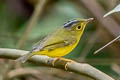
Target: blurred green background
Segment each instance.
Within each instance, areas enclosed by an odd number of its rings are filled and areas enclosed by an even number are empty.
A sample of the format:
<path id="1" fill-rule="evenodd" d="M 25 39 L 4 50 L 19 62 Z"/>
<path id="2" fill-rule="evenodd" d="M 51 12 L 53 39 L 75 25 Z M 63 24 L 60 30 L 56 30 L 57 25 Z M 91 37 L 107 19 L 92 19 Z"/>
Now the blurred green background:
<path id="1" fill-rule="evenodd" d="M 117 5 L 120 1 L 118 0 L 46 0 L 46 2 L 42 4 L 42 9 L 39 14 L 40 14 L 36 22 L 28 32 L 27 35 L 25 42 L 19 48 L 19 45 L 21 38 L 27 33 L 24 33 L 30 23 L 30 20 L 34 14 L 33 14 L 38 4 L 41 4 L 43 0 L 0 0 L 0 47 L 3 48 L 18 48 L 25 50 L 31 50 L 32 46 L 37 42 L 53 31 L 55 31 L 56 28 L 61 27 L 62 27 L 64 23 L 71 19 L 80 18 L 95 18 L 94 21 L 90 22 L 87 26 L 81 40 L 76 48 L 68 55 L 64 57 L 66 57 L 75 60 L 79 62 L 82 62 L 90 64 L 100 70 L 109 75 L 117 80 L 119 80 L 120 78 L 120 65 L 119 67 L 120 61 L 120 56 L 119 52 L 120 46 L 120 42 L 118 41 L 109 46 L 103 50 L 98 54 L 94 55 L 94 51 L 101 47 L 118 35 L 120 30 L 118 30 L 114 29 L 114 25 L 119 25 L 116 27 L 120 27 L 120 14 L 118 13 L 111 15 L 110 18 L 103 18 L 103 15 Z M 85 78 L 81 77 L 76 74 L 70 74 L 66 76 L 62 76 L 67 73 L 66 72 L 54 69 L 57 71 L 52 74 L 52 70 L 45 72 L 50 69 L 29 63 L 25 63 L 27 64 L 21 66 L 26 67 L 33 67 L 33 69 L 38 69 L 44 73 L 40 75 L 47 74 L 47 75 L 48 80 L 76 80 L 93 80 L 88 78 Z M 0 75 L 0 79 L 4 78 L 3 77 L 3 74 L 10 64 L 9 60 L 1 59 L 0 60 L 0 70 L 1 68 Z M 11 80 L 40 80 L 32 77 L 31 79 L 31 76 L 27 75 L 27 79 L 25 76 L 20 78 L 16 77 Z M 19 67 L 16 67 L 10 70 L 11 71 Z M 58 73 L 60 75 L 59 76 L 54 74 Z M 48 77 L 49 77 L 48 75 L 51 75 L 50 79 Z M 45 80 L 47 79 L 45 79 L 41 78 L 41 80 Z M 108 21 L 112 19 L 113 21 Z M 1 70 L 3 69 L 3 66 L 5 70 Z M 41 70 L 42 67 L 44 71 Z M 70 79 L 70 75 L 72 75 Z M 115 23 L 113 23 L 114 20 Z"/>

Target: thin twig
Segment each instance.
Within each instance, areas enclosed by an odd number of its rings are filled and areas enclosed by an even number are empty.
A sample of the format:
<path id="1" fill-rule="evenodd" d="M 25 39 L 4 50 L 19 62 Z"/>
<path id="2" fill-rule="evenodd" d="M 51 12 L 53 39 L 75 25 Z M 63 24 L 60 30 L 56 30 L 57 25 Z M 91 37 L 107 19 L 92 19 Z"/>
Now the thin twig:
<path id="1" fill-rule="evenodd" d="M 99 49 L 94 52 L 94 54 L 98 53 L 99 52 L 114 42 L 120 38 L 120 35 L 114 39 Z"/>
<path id="2" fill-rule="evenodd" d="M 36 24 L 38 19 L 39 19 L 39 17 L 42 13 L 45 3 L 46 5 L 47 0 L 39 0 L 39 1 L 36 7 L 35 8 L 35 9 L 29 21 L 26 29 L 23 35 L 20 39 L 18 43 L 18 47 L 20 50 L 27 39 L 28 35 L 32 30 L 32 29 L 35 25 Z"/>
<path id="3" fill-rule="evenodd" d="M 67 71 L 75 72 L 79 74 L 83 74 L 94 79 L 99 80 L 114 80 L 114 79 L 104 73 L 93 67 L 88 64 L 79 63 L 75 62 L 72 62 L 68 63 L 67 67 Z M 18 50 L 14 49 L 10 49 L 0 48 L 0 57 L 3 58 L 11 59 L 15 59 L 21 56 L 21 55 L 25 55 L 23 54 L 28 53 L 28 51 Z M 52 65 L 52 63 L 55 58 L 51 58 L 46 56 L 36 55 L 37 56 L 33 56 L 30 60 L 31 61 L 34 63 L 41 64 L 43 64 L 47 66 L 53 67 Z M 64 67 L 65 66 L 66 62 L 65 60 L 63 60 L 55 62 L 55 66 L 54 67 L 60 69 L 65 70 Z M 65 64 L 61 64 L 64 63 L 65 63 Z"/>

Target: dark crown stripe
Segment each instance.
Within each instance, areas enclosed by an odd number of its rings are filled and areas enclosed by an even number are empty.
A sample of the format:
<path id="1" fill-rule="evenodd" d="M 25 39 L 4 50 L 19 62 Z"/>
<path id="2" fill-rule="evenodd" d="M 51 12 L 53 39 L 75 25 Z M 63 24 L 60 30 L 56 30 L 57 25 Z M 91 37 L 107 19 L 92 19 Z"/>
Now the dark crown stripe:
<path id="1" fill-rule="evenodd" d="M 71 20 L 64 24 L 64 28 L 70 27 L 74 24 L 78 22 L 78 21 L 74 19 L 75 20 Z"/>

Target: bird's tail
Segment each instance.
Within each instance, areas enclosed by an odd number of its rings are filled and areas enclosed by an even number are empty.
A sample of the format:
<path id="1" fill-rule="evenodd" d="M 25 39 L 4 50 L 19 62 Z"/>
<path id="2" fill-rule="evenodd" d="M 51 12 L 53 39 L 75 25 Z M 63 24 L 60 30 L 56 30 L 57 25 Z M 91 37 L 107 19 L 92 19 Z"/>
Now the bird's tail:
<path id="1" fill-rule="evenodd" d="M 34 55 L 32 52 L 30 52 L 28 53 L 17 59 L 16 58 L 16 62 L 20 62 L 25 63 L 28 59 Z"/>

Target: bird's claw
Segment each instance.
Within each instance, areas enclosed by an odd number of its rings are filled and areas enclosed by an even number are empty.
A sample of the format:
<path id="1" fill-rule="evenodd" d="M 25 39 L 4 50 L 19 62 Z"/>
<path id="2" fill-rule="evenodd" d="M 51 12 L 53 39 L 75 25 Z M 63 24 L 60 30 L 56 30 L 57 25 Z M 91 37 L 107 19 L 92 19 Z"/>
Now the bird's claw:
<path id="1" fill-rule="evenodd" d="M 53 60 L 52 64 L 53 68 L 55 66 L 55 62 L 58 60 L 64 60 L 65 62 L 64 66 L 65 70 L 69 70 L 68 69 L 67 67 L 70 62 L 75 62 L 69 59 L 63 58 L 55 58 L 55 60 Z"/>

